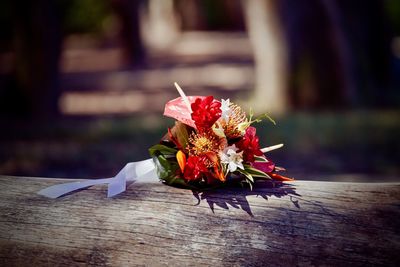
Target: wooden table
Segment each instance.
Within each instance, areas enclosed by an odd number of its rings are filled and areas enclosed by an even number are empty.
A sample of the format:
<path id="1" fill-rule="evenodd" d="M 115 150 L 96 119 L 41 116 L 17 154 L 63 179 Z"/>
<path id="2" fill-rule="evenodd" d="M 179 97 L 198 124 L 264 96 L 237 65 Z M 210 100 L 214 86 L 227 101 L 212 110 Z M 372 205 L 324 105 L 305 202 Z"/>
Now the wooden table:
<path id="1" fill-rule="evenodd" d="M 180 266 L 304 266 L 317 265 L 340 266 L 394 266 L 400 264 L 400 183 L 345 183 L 298 181 L 289 186 L 260 185 L 253 191 L 235 188 L 196 195 L 188 190 L 179 189 L 160 184 L 134 184 L 125 192 L 115 198 L 106 198 L 106 186 L 97 186 L 57 199 L 48 199 L 35 193 L 42 188 L 65 181 L 60 179 L 29 178 L 0 176 L 0 266 L 130 266 L 134 265 L 157 266 L 161 265 Z"/>

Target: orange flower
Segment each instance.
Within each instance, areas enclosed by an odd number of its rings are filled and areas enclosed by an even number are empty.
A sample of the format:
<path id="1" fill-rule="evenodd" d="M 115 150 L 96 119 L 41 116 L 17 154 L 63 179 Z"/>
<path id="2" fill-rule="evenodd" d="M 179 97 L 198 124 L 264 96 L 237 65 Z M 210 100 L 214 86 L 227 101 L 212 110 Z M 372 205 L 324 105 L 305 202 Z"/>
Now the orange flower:
<path id="1" fill-rule="evenodd" d="M 209 152 L 205 154 L 205 155 L 210 162 L 211 164 L 209 165 L 213 166 L 214 173 L 213 176 L 214 177 L 223 182 L 226 180 L 223 172 L 219 163 L 219 159 L 216 153 L 214 152 Z"/>
<path id="2" fill-rule="evenodd" d="M 221 181 L 224 182 L 226 181 L 225 173 L 224 175 L 223 171 L 220 170 L 220 166 L 214 166 L 215 177 Z"/>
<path id="3" fill-rule="evenodd" d="M 179 150 L 176 155 L 177 161 L 181 170 L 182 174 L 183 173 L 185 168 L 186 162 L 186 156 L 183 151 Z"/>
<path id="4" fill-rule="evenodd" d="M 268 173 L 274 180 L 283 181 L 294 181 L 294 179 L 292 178 L 287 177 L 279 175 L 275 173 Z"/>

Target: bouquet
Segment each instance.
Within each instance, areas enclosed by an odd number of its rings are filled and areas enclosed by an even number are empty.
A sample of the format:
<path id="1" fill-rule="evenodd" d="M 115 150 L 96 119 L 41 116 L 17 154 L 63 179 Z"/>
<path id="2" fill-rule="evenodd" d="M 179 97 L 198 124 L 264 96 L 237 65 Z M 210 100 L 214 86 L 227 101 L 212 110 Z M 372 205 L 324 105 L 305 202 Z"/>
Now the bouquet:
<path id="1" fill-rule="evenodd" d="M 137 162 L 129 162 L 115 177 L 99 179 L 78 181 L 55 185 L 40 190 L 38 194 L 51 198 L 57 198 L 77 190 L 100 184 L 108 184 L 108 197 L 113 197 L 125 191 L 128 184 L 135 182 L 153 183 L 162 180 L 167 184 L 197 190 L 203 190 L 218 187 L 230 182 L 237 182 L 243 185 L 247 184 L 251 188 L 257 179 L 285 181 L 294 180 L 278 174 L 283 168 L 277 166 L 263 154 L 269 151 L 282 147 L 282 144 L 260 149 L 259 138 L 256 134 L 256 128 L 251 125 L 260 121 L 264 117 L 275 123 L 269 116 L 264 115 L 254 119 L 252 111 L 248 117 L 239 105 L 231 103 L 229 99 L 218 101 L 212 96 L 186 96 L 181 88 L 175 83 L 176 88 L 181 96 L 168 102 L 165 107 L 164 115 L 177 119 L 175 124 L 162 139 L 160 143 L 151 147 L 149 151 L 152 158 Z"/>
<path id="2" fill-rule="evenodd" d="M 219 186 L 231 181 L 246 184 L 251 188 L 257 179 L 286 181 L 292 181 L 293 179 L 278 174 L 283 168 L 277 166 L 263 154 L 267 152 L 282 147 L 282 144 L 264 148 L 260 148 L 259 141 L 256 130 L 252 125 L 266 118 L 276 124 L 267 114 L 254 118 L 251 110 L 248 117 L 243 109 L 228 99 L 219 101 L 212 96 L 186 96 L 181 88 L 175 83 L 177 89 L 181 97 L 168 102 L 165 107 L 164 115 L 176 119 L 175 124 L 162 139 L 160 143 L 155 145 L 148 150 L 154 161 L 159 178 L 167 184 L 194 189 L 204 189 Z"/>

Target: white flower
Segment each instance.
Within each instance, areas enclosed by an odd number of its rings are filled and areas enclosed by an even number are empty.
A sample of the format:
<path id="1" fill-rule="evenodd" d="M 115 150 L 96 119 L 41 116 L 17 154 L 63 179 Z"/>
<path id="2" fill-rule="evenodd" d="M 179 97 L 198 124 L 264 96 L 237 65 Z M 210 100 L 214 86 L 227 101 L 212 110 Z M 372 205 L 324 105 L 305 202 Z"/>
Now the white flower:
<path id="1" fill-rule="evenodd" d="M 239 153 L 237 153 L 238 148 L 234 145 L 225 148 L 223 152 L 220 152 L 221 163 L 224 163 L 228 165 L 229 172 L 233 172 L 237 170 L 237 168 L 244 169 L 242 162 L 243 162 L 243 151 Z"/>
<path id="2" fill-rule="evenodd" d="M 225 99 L 221 99 L 221 119 L 226 122 L 228 121 L 231 114 L 231 110 L 229 106 L 230 106 L 230 99 L 224 100 Z"/>

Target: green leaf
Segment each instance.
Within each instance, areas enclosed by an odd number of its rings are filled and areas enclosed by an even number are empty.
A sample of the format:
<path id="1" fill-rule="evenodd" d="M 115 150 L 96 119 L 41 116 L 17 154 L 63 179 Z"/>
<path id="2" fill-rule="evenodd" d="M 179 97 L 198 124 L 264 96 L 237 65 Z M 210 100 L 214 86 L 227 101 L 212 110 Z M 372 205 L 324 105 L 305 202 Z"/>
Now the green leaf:
<path id="1" fill-rule="evenodd" d="M 249 165 L 243 165 L 245 166 L 245 170 L 255 178 L 260 178 L 268 180 L 269 180 L 273 179 L 266 173 L 262 171 L 252 167 Z"/>
<path id="2" fill-rule="evenodd" d="M 200 191 L 209 190 L 222 186 L 220 184 L 216 185 L 209 185 L 197 181 L 191 182 L 186 181 L 182 176 L 176 157 L 177 149 L 166 146 L 161 144 L 157 144 L 150 148 L 149 151 L 153 159 L 156 169 L 157 174 L 160 179 L 168 185 L 188 189 Z"/>
<path id="3" fill-rule="evenodd" d="M 174 186 L 181 187 L 189 189 L 192 189 L 192 186 L 191 186 L 182 178 L 178 176 L 171 176 L 164 180 L 168 185 Z"/>
<path id="4" fill-rule="evenodd" d="M 202 188 L 194 186 L 188 183 L 180 176 L 178 171 L 179 167 L 178 163 L 176 161 L 172 160 L 168 160 L 166 156 L 163 155 L 158 152 L 156 152 L 157 156 L 153 156 L 153 160 L 155 164 L 158 177 L 162 180 L 167 184 L 171 186 L 174 186 L 188 189 L 197 190 L 202 189 Z"/>
<path id="5" fill-rule="evenodd" d="M 253 183 L 252 182 L 248 182 L 251 192 L 253 189 Z"/>
<path id="6" fill-rule="evenodd" d="M 262 115 L 266 118 L 275 125 L 276 125 L 276 123 L 274 119 L 271 119 L 273 118 L 268 115 L 268 114 L 264 114 Z"/>
<path id="7" fill-rule="evenodd" d="M 253 183 L 254 183 L 254 179 L 252 175 L 245 170 L 239 169 L 238 167 L 237 171 L 244 175 L 246 178 L 248 180 Z"/>
<path id="8" fill-rule="evenodd" d="M 173 148 L 161 144 L 157 144 L 153 146 L 149 149 L 149 152 L 152 157 L 157 156 L 157 154 L 170 155 L 174 155 L 177 153 L 177 149 Z"/>
<path id="9" fill-rule="evenodd" d="M 249 165 L 245 164 L 244 167 L 245 167 L 245 171 L 251 175 L 251 176 L 261 178 L 270 178 L 268 174 L 262 171 L 252 167 Z"/>
<path id="10" fill-rule="evenodd" d="M 251 192 L 253 188 L 253 183 L 246 179 L 244 181 L 243 179 L 240 183 L 241 186 L 244 187 L 244 184 L 248 184 L 250 188 Z"/>
<path id="11" fill-rule="evenodd" d="M 188 142 L 189 136 L 188 130 L 186 125 L 176 120 L 175 125 L 171 130 L 172 133 L 176 138 L 181 146 L 184 148 L 186 147 Z"/>
<path id="12" fill-rule="evenodd" d="M 160 179 L 164 179 L 171 175 L 171 166 L 168 161 L 163 155 L 161 155 L 153 157 L 154 164 L 155 163 L 157 174 Z"/>
<path id="13" fill-rule="evenodd" d="M 249 119 L 245 119 L 247 120 L 243 123 L 240 123 L 243 125 L 240 125 L 242 129 L 244 129 L 248 128 L 251 124 L 256 123 L 257 123 L 261 122 L 263 117 L 264 117 L 274 124 L 275 126 L 276 124 L 275 120 L 274 120 L 267 114 L 266 113 L 259 116 L 254 119 L 253 118 L 254 114 L 252 109 L 250 109 L 250 112 Z"/>
<path id="14" fill-rule="evenodd" d="M 261 156 L 254 156 L 255 160 L 255 162 L 268 162 L 266 158 Z"/>
<path id="15" fill-rule="evenodd" d="M 254 112 L 252 108 L 250 106 L 249 113 L 249 119 L 251 122 L 253 115 L 254 117 Z"/>

